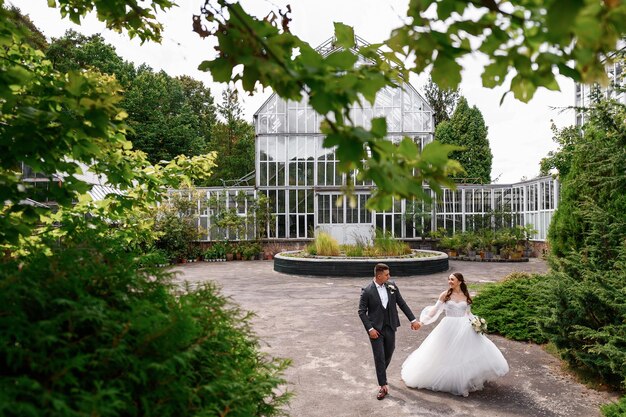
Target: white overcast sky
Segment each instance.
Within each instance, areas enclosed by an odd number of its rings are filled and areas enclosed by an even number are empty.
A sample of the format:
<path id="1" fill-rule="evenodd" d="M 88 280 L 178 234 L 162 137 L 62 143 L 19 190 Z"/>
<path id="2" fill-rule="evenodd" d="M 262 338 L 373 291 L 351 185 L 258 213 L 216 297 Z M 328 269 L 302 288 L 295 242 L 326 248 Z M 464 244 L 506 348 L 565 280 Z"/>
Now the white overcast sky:
<path id="1" fill-rule="evenodd" d="M 528 104 L 516 101 L 510 93 L 501 106 L 500 101 L 505 88 L 489 89 L 481 87 L 481 57 L 473 57 L 462 62 L 464 69 L 461 91 L 471 105 L 476 105 L 482 112 L 488 127 L 488 136 L 494 157 L 493 161 L 492 178 L 501 184 L 519 181 L 522 177 L 533 178 L 539 173 L 539 161 L 557 146 L 552 142 L 551 120 L 560 128 L 575 123 L 572 110 L 562 111 L 558 110 L 574 104 L 574 84 L 570 79 L 558 78 L 562 92 L 551 92 L 541 88 Z M 214 55 L 213 41 L 200 39 L 191 29 L 192 14 L 198 14 L 202 0 L 182 0 L 180 6 L 160 15 L 159 19 L 165 26 L 162 44 L 146 43 L 142 46 L 139 41 L 106 30 L 101 22 L 91 15 L 79 27 L 62 18 L 58 10 L 47 7 L 47 0 L 8 0 L 31 18 L 48 38 L 62 36 L 67 29 L 71 28 L 88 35 L 100 32 L 123 58 L 138 64 L 145 63 L 157 70 L 163 70 L 172 76 L 187 75 L 203 81 L 212 91 L 218 103 L 225 86 L 213 83 L 209 74 L 197 70 L 198 64 Z M 333 35 L 333 22 L 340 22 L 354 27 L 356 34 L 371 43 L 381 42 L 388 37 L 392 29 L 400 25 L 409 0 L 251 0 L 242 2 L 245 9 L 261 17 L 271 11 L 291 3 L 292 13 L 291 31 L 315 47 Z M 269 95 L 268 90 L 251 96 L 242 96 L 246 118 L 251 121 L 254 113 Z M 414 77 L 411 82 L 421 92 L 428 75 Z"/>

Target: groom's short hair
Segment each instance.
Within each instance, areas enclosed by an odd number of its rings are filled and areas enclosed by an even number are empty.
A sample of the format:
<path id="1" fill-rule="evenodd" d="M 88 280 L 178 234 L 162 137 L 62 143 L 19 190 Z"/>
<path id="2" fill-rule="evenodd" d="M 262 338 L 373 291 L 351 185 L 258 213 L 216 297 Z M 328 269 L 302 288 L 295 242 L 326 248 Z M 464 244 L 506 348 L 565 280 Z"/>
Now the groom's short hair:
<path id="1" fill-rule="evenodd" d="M 381 273 L 387 270 L 389 270 L 389 268 L 386 264 L 382 263 L 378 263 L 377 265 L 376 263 L 374 270 L 375 276 L 377 276 Z"/>

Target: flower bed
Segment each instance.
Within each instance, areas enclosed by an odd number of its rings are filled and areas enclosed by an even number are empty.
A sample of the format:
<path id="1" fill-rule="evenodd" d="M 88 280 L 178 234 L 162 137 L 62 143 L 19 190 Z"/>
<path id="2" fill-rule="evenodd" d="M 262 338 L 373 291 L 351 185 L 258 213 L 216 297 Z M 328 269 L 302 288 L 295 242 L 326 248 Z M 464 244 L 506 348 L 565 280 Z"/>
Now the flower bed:
<path id="1" fill-rule="evenodd" d="M 278 272 L 297 275 L 357 277 L 373 276 L 376 263 L 386 263 L 390 268 L 392 277 L 402 276 L 425 275 L 449 270 L 448 255 L 442 252 L 421 250 L 413 250 L 411 254 L 391 257 L 377 257 L 373 258 L 338 256 L 316 256 L 306 254 L 301 251 L 282 252 L 274 257 L 274 270 Z"/>

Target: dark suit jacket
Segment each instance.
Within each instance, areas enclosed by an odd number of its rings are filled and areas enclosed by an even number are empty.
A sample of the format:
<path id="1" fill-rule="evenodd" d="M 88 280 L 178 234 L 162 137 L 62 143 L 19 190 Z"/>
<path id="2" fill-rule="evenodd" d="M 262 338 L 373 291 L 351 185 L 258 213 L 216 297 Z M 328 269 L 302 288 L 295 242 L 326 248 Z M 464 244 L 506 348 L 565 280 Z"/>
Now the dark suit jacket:
<path id="1" fill-rule="evenodd" d="M 373 328 L 380 332 L 383 326 L 385 310 L 382 305 L 382 303 L 374 282 L 373 281 L 364 288 L 362 288 L 358 312 L 360 318 L 366 330 Z M 395 282 L 389 281 L 387 284 L 388 303 L 387 308 L 390 309 L 391 326 L 395 331 L 400 325 L 397 308 L 398 306 L 410 321 L 415 320 L 415 316 L 402 297 L 398 288 Z M 393 285 L 396 290 L 390 290 L 388 285 Z"/>

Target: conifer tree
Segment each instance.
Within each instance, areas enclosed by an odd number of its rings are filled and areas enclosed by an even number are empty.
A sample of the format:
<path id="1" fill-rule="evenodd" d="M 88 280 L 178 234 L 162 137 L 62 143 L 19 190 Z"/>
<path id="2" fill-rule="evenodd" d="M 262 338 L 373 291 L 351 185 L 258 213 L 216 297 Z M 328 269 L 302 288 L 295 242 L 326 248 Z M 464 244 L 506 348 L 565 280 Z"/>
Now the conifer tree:
<path id="1" fill-rule="evenodd" d="M 488 130 L 481 112 L 476 106 L 470 108 L 465 98 L 461 97 L 455 110 L 450 120 L 441 122 L 435 132 L 435 139 L 442 143 L 463 146 L 464 150 L 451 152 L 450 158 L 460 162 L 466 172 L 465 177 L 469 182 L 487 184 L 491 182 L 492 154 L 487 136 Z"/>

